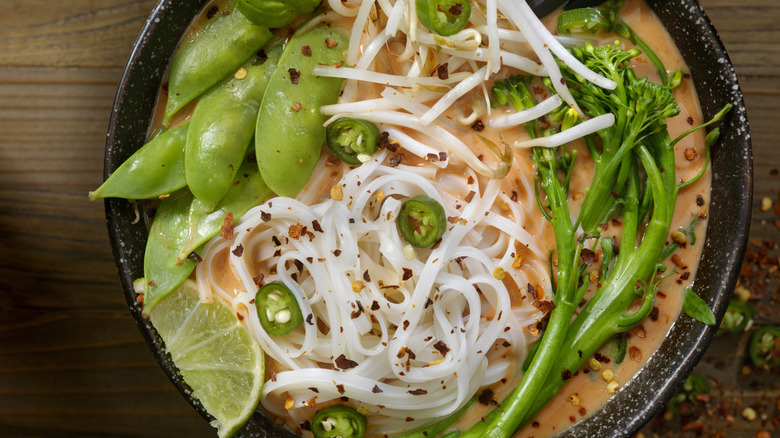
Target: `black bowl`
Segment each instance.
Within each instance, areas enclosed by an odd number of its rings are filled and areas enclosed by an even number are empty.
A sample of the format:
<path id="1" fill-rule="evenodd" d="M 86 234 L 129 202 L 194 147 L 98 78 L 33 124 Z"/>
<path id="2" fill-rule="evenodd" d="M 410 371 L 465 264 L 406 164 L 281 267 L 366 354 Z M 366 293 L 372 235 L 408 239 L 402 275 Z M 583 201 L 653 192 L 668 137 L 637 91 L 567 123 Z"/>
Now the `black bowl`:
<path id="1" fill-rule="evenodd" d="M 697 291 L 711 307 L 720 321 L 737 280 L 747 240 L 750 221 L 752 194 L 752 154 L 748 124 L 743 99 L 732 64 L 710 21 L 695 0 L 647 0 L 652 8 L 666 26 L 691 70 L 706 121 L 728 102 L 735 106 L 723 123 L 721 142 L 712 152 L 713 182 L 708 231 L 695 283 Z M 132 51 L 119 86 L 108 131 L 105 160 L 106 177 L 144 143 L 155 102 L 170 57 L 184 31 L 207 0 L 162 0 L 154 9 Z M 672 396 L 703 355 L 717 328 L 694 321 L 683 313 L 674 323 L 668 336 L 641 371 L 599 410 L 562 433 L 567 437 L 595 437 L 630 436 L 652 418 Z M 143 317 L 132 286 L 133 279 L 143 276 L 143 256 L 147 232 L 142 220 L 134 224 L 135 214 L 130 204 L 124 200 L 107 199 L 106 214 L 110 238 L 121 280 L 131 313 L 156 358 L 173 383 L 205 419 L 211 419 L 199 402 L 190 396 L 191 392 L 162 348 L 162 344 L 150 322 Z M 293 435 L 273 425 L 261 413 L 256 413 L 240 433 L 245 437 L 283 437 Z"/>

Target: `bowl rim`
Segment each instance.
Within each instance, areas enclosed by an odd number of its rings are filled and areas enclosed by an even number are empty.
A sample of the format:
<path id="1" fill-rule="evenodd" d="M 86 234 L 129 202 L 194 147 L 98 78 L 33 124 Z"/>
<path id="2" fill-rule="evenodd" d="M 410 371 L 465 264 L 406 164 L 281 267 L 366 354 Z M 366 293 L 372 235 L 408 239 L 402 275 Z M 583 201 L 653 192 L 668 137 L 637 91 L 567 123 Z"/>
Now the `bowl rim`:
<path id="1" fill-rule="evenodd" d="M 713 25 L 696 0 L 646 0 L 668 29 L 670 24 L 696 29 L 702 41 L 690 41 L 692 45 L 705 44 L 716 72 L 715 76 L 729 92 L 713 94 L 713 101 L 731 102 L 735 107 L 725 121 L 721 145 L 734 143 L 735 150 L 722 151 L 713 148 L 713 182 L 722 180 L 736 188 L 736 195 L 720 199 L 721 194 L 713 190 L 709 209 L 710 221 L 700 266 L 692 284 L 713 310 L 719 323 L 724 313 L 738 277 L 747 242 L 752 210 L 752 149 L 744 101 L 733 66 Z M 104 165 L 104 179 L 135 150 L 143 144 L 151 118 L 151 107 L 164 78 L 167 60 L 194 16 L 192 10 L 200 10 L 209 0 L 160 0 L 152 11 L 132 49 L 119 83 L 109 124 Z M 595 437 L 630 436 L 651 419 L 671 398 L 702 357 L 718 327 L 698 323 L 681 312 L 660 347 L 630 381 L 601 407 L 559 434 L 567 437 L 588 436 Z M 105 199 L 105 208 L 109 237 L 124 293 L 130 310 L 153 355 L 171 381 L 192 406 L 208 421 L 212 419 L 182 379 L 149 320 L 143 316 L 141 304 L 136 301 L 133 279 L 143 275 L 143 248 L 146 231 L 142 221 L 131 222 L 135 214 L 132 203 L 117 199 Z M 296 435 L 272 425 L 268 418 L 257 411 L 240 432 L 241 436 L 275 437 Z M 712 228 L 717 226 L 719 238 L 737 244 L 725 251 L 711 245 Z M 149 110 L 132 114 L 121 109 L 138 102 Z M 721 108 L 711 104 L 706 108 L 702 98 L 702 109 L 706 120 Z M 691 71 L 697 67 L 688 61 L 696 52 L 686 54 L 675 39 Z M 714 225 L 713 218 L 724 214 L 726 223 Z M 697 81 L 696 88 L 700 97 L 709 95 Z M 153 66 L 155 57 L 166 60 L 162 68 Z M 721 171 L 725 159 L 734 169 Z M 143 243 L 140 248 L 132 242 L 140 237 Z M 689 13 L 679 17 L 679 8 L 683 8 Z M 656 377 L 659 372 L 665 376 L 660 384 Z M 148 213 L 140 206 L 141 214 Z"/>

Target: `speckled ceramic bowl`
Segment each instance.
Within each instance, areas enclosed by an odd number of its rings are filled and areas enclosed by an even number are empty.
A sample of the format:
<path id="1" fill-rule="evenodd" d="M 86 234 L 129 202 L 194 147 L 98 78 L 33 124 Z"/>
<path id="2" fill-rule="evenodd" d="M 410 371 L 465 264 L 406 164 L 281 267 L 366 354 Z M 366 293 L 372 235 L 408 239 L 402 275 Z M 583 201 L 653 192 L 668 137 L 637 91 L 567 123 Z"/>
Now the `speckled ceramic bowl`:
<path id="1" fill-rule="evenodd" d="M 749 131 L 743 100 L 732 65 L 711 23 L 695 0 L 648 0 L 672 36 L 691 70 L 706 120 L 728 102 L 735 106 L 723 125 L 721 144 L 713 150 L 713 184 L 708 232 L 698 273 L 695 279 L 696 289 L 714 310 L 718 320 L 722 317 L 737 279 L 747 239 L 750 220 L 752 192 L 752 156 Z M 118 90 L 108 133 L 105 160 L 106 176 L 143 144 L 158 91 L 169 59 L 185 29 L 207 0 L 162 0 L 155 8 L 133 49 Z M 598 437 L 629 436 L 652 418 L 672 396 L 702 356 L 716 330 L 682 315 L 674 324 L 668 337 L 637 376 L 602 408 L 563 433 L 567 437 Z M 132 280 L 143 275 L 143 256 L 147 233 L 142 221 L 133 225 L 134 214 L 129 202 L 109 198 L 106 202 L 106 214 L 111 242 L 129 308 L 153 353 L 173 383 L 204 418 L 210 419 L 202 406 L 188 395 L 189 391 L 164 351 L 153 327 L 141 314 L 141 306 L 135 302 Z M 270 424 L 266 418 L 257 412 L 241 432 L 244 437 L 283 437 L 291 434 Z"/>

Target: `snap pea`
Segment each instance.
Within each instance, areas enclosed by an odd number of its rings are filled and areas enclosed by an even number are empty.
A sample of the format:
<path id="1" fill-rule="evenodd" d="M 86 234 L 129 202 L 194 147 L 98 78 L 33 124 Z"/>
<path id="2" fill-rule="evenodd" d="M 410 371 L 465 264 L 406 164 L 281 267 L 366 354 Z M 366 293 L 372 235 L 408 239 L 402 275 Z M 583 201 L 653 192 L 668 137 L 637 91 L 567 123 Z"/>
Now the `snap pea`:
<path id="1" fill-rule="evenodd" d="M 282 0 L 238 0 L 236 8 L 247 18 L 257 25 L 272 27 L 279 27 L 287 25 L 298 15 L 298 11 L 293 6 Z"/>
<path id="2" fill-rule="evenodd" d="M 204 206 L 207 211 L 212 211 L 231 186 L 253 136 L 258 112 L 266 86 L 283 48 L 279 44 L 269 51 L 267 60 L 261 65 L 245 67 L 246 75 L 243 79 L 233 78 L 207 92 L 199 101 L 192 115 L 185 151 L 185 172 L 188 186 L 194 195 Z"/>
<path id="3" fill-rule="evenodd" d="M 202 204 L 188 191 L 175 198 L 164 200 L 160 202 L 151 228 L 144 255 L 145 292 L 144 297 L 144 311 L 147 315 L 159 301 L 182 284 L 189 276 L 197 263 L 187 256 L 219 233 L 228 212 L 232 213 L 234 222 L 238 220 L 244 213 L 270 195 L 270 191 L 264 184 L 253 162 L 244 162 L 234 184 L 212 213 L 206 212 Z"/>
<path id="4" fill-rule="evenodd" d="M 293 36 L 285 48 L 277 68 L 271 78 L 260 109 L 255 134 L 256 154 L 261 175 L 270 188 L 280 196 L 295 197 L 306 183 L 318 160 L 325 138 L 324 117 L 320 112 L 320 106 L 337 102 L 342 79 L 316 76 L 311 72 L 314 66 L 320 64 L 336 64 L 344 61 L 348 38 L 342 30 L 326 26 L 319 26 Z"/>
<path id="5" fill-rule="evenodd" d="M 159 134 L 139 149 L 115 170 L 109 178 L 97 189 L 88 194 L 92 200 L 111 197 L 130 199 L 149 199 L 172 193 L 186 185 L 184 166 L 184 150 L 188 129 L 188 124 L 184 124 L 176 128 Z"/>
<path id="6" fill-rule="evenodd" d="M 168 126 L 173 116 L 182 108 L 207 90 L 233 73 L 272 38 L 272 34 L 267 27 L 257 26 L 231 7 L 228 15 L 216 14 L 205 27 L 190 40 L 183 42 L 171 61 L 168 83 L 168 95 L 163 122 L 163 126 Z"/>

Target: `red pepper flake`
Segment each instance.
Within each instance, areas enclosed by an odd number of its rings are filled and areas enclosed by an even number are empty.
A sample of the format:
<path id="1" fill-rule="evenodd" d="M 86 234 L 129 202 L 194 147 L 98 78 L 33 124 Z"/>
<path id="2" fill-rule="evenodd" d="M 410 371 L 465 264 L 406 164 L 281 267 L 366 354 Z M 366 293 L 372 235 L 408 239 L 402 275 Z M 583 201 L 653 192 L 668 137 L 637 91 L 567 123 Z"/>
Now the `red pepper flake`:
<path id="1" fill-rule="evenodd" d="M 671 260 L 675 265 L 677 268 L 682 270 L 687 269 L 687 266 L 679 256 L 680 255 L 674 254 L 671 258 Z"/>
<path id="2" fill-rule="evenodd" d="M 445 161 L 447 160 L 447 156 L 446 152 L 439 152 L 439 161 Z"/>
<path id="3" fill-rule="evenodd" d="M 540 423 L 537 421 L 533 421 L 531 426 L 534 428 L 538 428 L 540 427 Z"/>
<path id="4" fill-rule="evenodd" d="M 629 357 L 636 362 L 640 362 L 642 359 L 642 353 L 640 349 L 637 347 L 633 346 L 629 348 Z"/>
<path id="5" fill-rule="evenodd" d="M 463 7 L 462 3 L 456 3 L 450 7 L 448 11 L 450 15 L 454 15 L 457 16 L 461 15 L 463 11 Z"/>
<path id="6" fill-rule="evenodd" d="M 466 201 L 464 202 L 470 203 L 471 201 L 474 197 L 476 193 L 472 190 L 473 191 L 469 191 L 464 200 Z"/>
<path id="7" fill-rule="evenodd" d="M 312 228 L 313 230 L 321 233 L 324 232 L 319 222 L 316 219 L 312 221 Z"/>
<path id="8" fill-rule="evenodd" d="M 432 306 L 433 302 L 430 297 L 428 298 L 427 299 L 424 308 L 425 309 L 427 309 L 431 304 Z"/>
<path id="9" fill-rule="evenodd" d="M 580 255 L 582 260 L 585 265 L 590 266 L 595 262 L 597 261 L 597 256 L 595 252 L 587 248 L 583 248 L 581 251 Z"/>
<path id="10" fill-rule="evenodd" d="M 277 247 L 281 245 L 281 243 L 277 236 L 275 234 L 273 237 L 272 235 L 272 240 L 275 246 L 277 246 Z"/>
<path id="11" fill-rule="evenodd" d="M 448 63 L 444 63 L 437 68 L 437 75 L 440 80 L 447 80 L 449 77 L 448 67 Z"/>
<path id="12" fill-rule="evenodd" d="M 418 395 L 424 395 L 428 393 L 428 391 L 424 389 L 420 388 L 416 389 L 407 391 L 409 394 L 417 396 Z"/>
<path id="13" fill-rule="evenodd" d="M 370 276 L 368 270 L 365 270 L 363 274 L 363 278 L 365 282 L 369 282 L 371 281 Z"/>
<path id="14" fill-rule="evenodd" d="M 414 419 L 413 417 L 406 417 L 405 421 L 407 422 L 411 422 L 415 420 Z"/>
<path id="15" fill-rule="evenodd" d="M 481 120 L 477 120 L 471 127 L 471 129 L 478 132 L 482 132 L 484 129 L 484 124 Z"/>
<path id="16" fill-rule="evenodd" d="M 301 53 L 305 56 L 309 57 L 312 55 L 312 51 L 310 46 L 306 45 L 303 45 L 301 49 Z"/>
<path id="17" fill-rule="evenodd" d="M 210 8 L 206 15 L 207 19 L 211 19 L 212 18 L 216 15 L 219 10 L 220 9 L 216 6 L 212 6 L 214 7 Z"/>
<path id="18" fill-rule="evenodd" d="M 430 153 L 426 155 L 426 160 L 429 162 L 434 163 L 439 161 L 439 157 L 438 155 L 433 153 Z"/>
<path id="19" fill-rule="evenodd" d="M 659 316 L 659 311 L 657 307 L 653 307 L 653 308 L 650 313 L 650 319 L 653 321 L 657 321 Z"/>
<path id="20" fill-rule="evenodd" d="M 302 430 L 305 430 L 310 431 L 311 429 L 311 424 L 309 420 L 302 421 L 299 425 Z"/>
<path id="21" fill-rule="evenodd" d="M 450 349 L 446 344 L 444 341 L 440 340 L 433 345 L 433 346 L 444 358 L 447 354 L 450 350 Z"/>
<path id="22" fill-rule="evenodd" d="M 136 298 L 136 302 L 139 303 L 143 303 L 144 301 L 144 293 L 139 293 Z"/>
<path id="23" fill-rule="evenodd" d="M 244 249 L 242 245 L 243 244 L 239 244 L 231 251 L 233 255 L 234 255 L 237 257 L 242 257 Z"/>
<path id="24" fill-rule="evenodd" d="M 338 45 L 338 41 L 336 41 L 328 37 L 325 41 L 327 47 L 329 48 L 333 48 L 337 46 Z"/>
<path id="25" fill-rule="evenodd" d="M 380 309 L 380 306 L 377 300 L 374 300 L 370 308 L 372 311 L 376 311 Z"/>
<path id="26" fill-rule="evenodd" d="M 262 273 L 260 273 L 260 274 L 254 277 L 253 276 L 253 281 L 256 285 L 260 286 L 262 283 L 264 278 L 264 274 Z"/>
<path id="27" fill-rule="evenodd" d="M 693 118 L 689 116 L 686 120 L 689 125 L 693 125 L 694 124 L 694 120 Z"/>
<path id="28" fill-rule="evenodd" d="M 306 323 L 310 325 L 313 325 L 313 314 L 309 314 L 306 319 Z"/>
<path id="29" fill-rule="evenodd" d="M 268 222 L 270 221 L 272 217 L 271 213 L 262 211 L 260 212 L 261 220 L 264 222 Z"/>
<path id="30" fill-rule="evenodd" d="M 335 365 L 340 369 L 344 370 L 349 369 L 356 367 L 359 363 L 346 358 L 344 354 L 341 354 L 335 361 Z M 345 392 L 341 391 L 339 392 L 342 394 Z"/>
<path id="31" fill-rule="evenodd" d="M 403 273 L 402 280 L 405 281 L 409 280 L 413 276 L 413 272 L 411 269 L 407 268 L 403 268 Z"/>
<path id="32" fill-rule="evenodd" d="M 299 102 L 295 102 L 290 108 L 292 110 L 296 112 L 298 112 L 301 110 L 302 106 L 303 105 Z"/>
<path id="33" fill-rule="evenodd" d="M 406 330 L 408 327 L 410 323 L 408 320 L 404 320 L 402 324 L 403 325 L 403 329 Z"/>
<path id="34" fill-rule="evenodd" d="M 372 389 L 372 393 L 382 393 L 383 391 L 382 389 L 377 386 L 379 385 L 374 385 L 374 387 Z"/>
<path id="35" fill-rule="evenodd" d="M 298 84 L 301 74 L 299 71 L 294 68 L 290 68 L 289 67 L 288 72 L 290 76 L 290 82 L 293 84 Z"/>
<path id="36" fill-rule="evenodd" d="M 485 389 L 478 397 L 478 400 L 480 404 L 485 405 L 487 406 L 491 404 L 496 403 L 494 399 L 493 400 L 494 395 L 493 391 L 489 389 Z"/>
<path id="37" fill-rule="evenodd" d="M 388 163 L 390 167 L 394 167 L 398 166 L 401 162 L 404 156 L 403 152 L 393 156 L 389 158 L 389 163 Z"/>
<path id="38" fill-rule="evenodd" d="M 233 212 L 227 212 L 225 216 L 223 224 L 220 231 L 220 236 L 227 240 L 233 239 L 234 224 L 233 226 Z"/>
<path id="39" fill-rule="evenodd" d="M 333 251 L 334 256 L 338 257 L 343 252 L 339 249 L 337 249 Z"/>
<path id="40" fill-rule="evenodd" d="M 201 262 L 202 260 L 202 258 L 195 252 L 191 252 L 187 257 L 187 258 L 196 262 L 197 263 Z"/>
<path id="41" fill-rule="evenodd" d="M 565 381 L 571 378 L 572 376 L 572 374 L 570 370 L 568 369 L 564 369 L 561 373 L 562 379 Z"/>
<path id="42" fill-rule="evenodd" d="M 338 392 L 343 395 L 345 393 L 345 389 L 343 384 L 337 384 L 336 387 Z"/>
<path id="43" fill-rule="evenodd" d="M 587 412 L 586 408 L 582 407 L 579 408 L 578 412 L 581 416 L 585 416 L 587 413 Z"/>
<path id="44" fill-rule="evenodd" d="M 341 62 L 334 63 L 333 65 L 335 68 L 339 68 L 343 66 L 346 63 L 343 61 L 339 61 Z"/>

